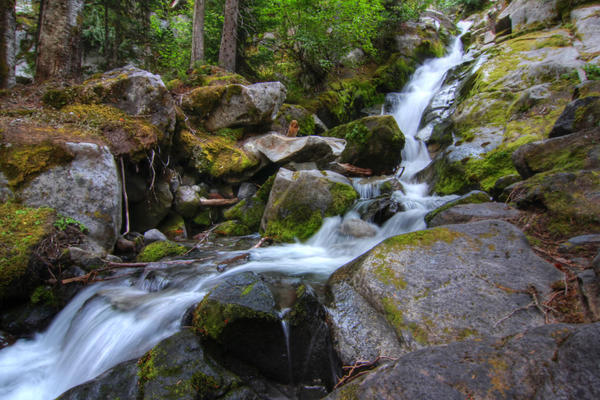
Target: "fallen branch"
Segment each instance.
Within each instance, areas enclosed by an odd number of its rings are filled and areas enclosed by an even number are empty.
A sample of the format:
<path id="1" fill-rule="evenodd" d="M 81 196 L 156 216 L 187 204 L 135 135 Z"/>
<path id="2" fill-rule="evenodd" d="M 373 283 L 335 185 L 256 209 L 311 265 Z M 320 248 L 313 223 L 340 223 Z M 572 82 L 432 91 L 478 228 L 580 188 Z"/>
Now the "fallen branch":
<path id="1" fill-rule="evenodd" d="M 241 261 L 243 262 L 247 261 L 250 255 L 249 253 L 245 253 L 238 255 L 222 261 L 217 265 L 217 268 L 218 272 L 223 272 L 226 268 L 232 264 Z"/>
<path id="2" fill-rule="evenodd" d="M 262 245 L 266 243 L 267 242 L 272 243 L 273 239 L 269 237 L 263 237 L 250 249 L 256 249 L 262 247 Z"/>
<path id="3" fill-rule="evenodd" d="M 187 255 L 193 251 L 194 250 L 200 247 L 203 243 L 207 241 L 210 236 L 211 232 L 217 227 L 216 225 L 211 228 L 210 229 L 200 233 L 193 236 L 193 240 L 194 239 L 199 241 L 190 249 L 185 253 L 184 252 L 183 256 Z"/>
<path id="4" fill-rule="evenodd" d="M 338 166 L 342 169 L 344 174 L 354 175 L 359 176 L 371 176 L 374 172 L 370 169 L 366 168 L 362 168 L 346 163 L 337 163 Z"/>
<path id="5" fill-rule="evenodd" d="M 236 204 L 239 200 L 236 196 L 236 198 L 228 199 L 207 199 L 202 197 L 201 199 L 200 197 L 200 204 L 203 206 L 225 206 L 232 205 Z"/>
<path id="6" fill-rule="evenodd" d="M 340 379 L 334 387 L 336 389 L 341 386 L 367 373 L 378 365 L 379 361 L 384 359 L 392 361 L 396 361 L 398 359 L 385 356 L 378 356 L 375 360 L 371 361 L 362 361 L 364 360 L 357 361 L 351 366 L 344 366 L 343 369 L 349 372 Z"/>

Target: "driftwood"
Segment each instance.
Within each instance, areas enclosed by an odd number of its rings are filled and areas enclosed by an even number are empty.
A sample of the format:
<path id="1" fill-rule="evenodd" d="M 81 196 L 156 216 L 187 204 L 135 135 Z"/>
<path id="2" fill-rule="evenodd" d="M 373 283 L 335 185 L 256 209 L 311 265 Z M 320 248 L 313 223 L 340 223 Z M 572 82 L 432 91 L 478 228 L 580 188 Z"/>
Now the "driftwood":
<path id="1" fill-rule="evenodd" d="M 398 359 L 385 356 L 378 356 L 375 360 L 371 361 L 359 361 L 355 362 L 352 366 L 344 366 L 343 369 L 348 372 L 340 379 L 334 387 L 336 389 L 341 386 L 367 373 L 378 365 L 380 360 L 386 360 L 395 361 Z"/>
<path id="2" fill-rule="evenodd" d="M 225 206 L 232 205 L 236 204 L 239 200 L 237 197 L 236 198 L 228 199 L 211 199 L 201 198 L 199 203 L 203 206 Z"/>
<path id="3" fill-rule="evenodd" d="M 357 176 L 369 176 L 373 175 L 373 171 L 370 169 L 366 168 L 362 168 L 346 163 L 337 163 L 338 166 L 344 171 L 343 173 L 345 174 Z"/>

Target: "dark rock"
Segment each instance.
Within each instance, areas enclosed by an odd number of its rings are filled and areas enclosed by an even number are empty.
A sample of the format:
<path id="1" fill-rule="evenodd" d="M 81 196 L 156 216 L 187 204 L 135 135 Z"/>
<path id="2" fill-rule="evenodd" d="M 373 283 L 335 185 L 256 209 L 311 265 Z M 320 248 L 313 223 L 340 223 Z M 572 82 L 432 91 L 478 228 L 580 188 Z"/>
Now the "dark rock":
<path id="1" fill-rule="evenodd" d="M 56 314 L 60 311 L 58 307 L 50 304 L 33 304 L 28 302 L 9 309 L 4 309 L 0 318 L 0 326 L 7 332 L 18 337 L 31 336 L 37 332 L 41 332 L 47 328 Z"/>
<path id="2" fill-rule="evenodd" d="M 433 227 L 444 225 L 464 223 L 487 219 L 511 219 L 519 216 L 519 211 L 503 203 L 489 202 L 488 203 L 472 204 L 460 204 L 445 210 L 439 213 L 429 221 L 428 226 Z"/>
<path id="3" fill-rule="evenodd" d="M 512 175 L 507 175 L 500 178 L 495 182 L 494 187 L 490 191 L 490 193 L 495 200 L 503 202 L 507 199 L 501 197 L 503 192 L 505 188 L 509 186 L 522 180 L 521 176 L 518 174 L 510 174 Z"/>
<path id="4" fill-rule="evenodd" d="M 337 270 L 328 281 L 331 294 L 330 313 L 335 313 L 341 300 L 348 297 L 348 286 L 365 299 L 373 309 L 380 313 L 395 330 L 402 352 L 409 352 L 425 346 L 451 343 L 473 337 L 482 337 L 493 334 L 514 334 L 526 328 L 544 324 L 544 315 L 533 307 L 528 307 L 533 297 L 542 298 L 551 292 L 551 283 L 561 279 L 561 275 L 554 267 L 537 256 L 532 252 L 524 235 L 514 225 L 498 220 L 488 220 L 466 224 L 446 226 L 398 236 L 386 240 L 358 259 Z M 350 312 L 334 319 L 331 324 L 336 337 L 361 336 L 364 317 Z M 376 352 L 366 340 L 362 349 L 337 349 L 341 354 L 372 355 Z M 382 355 L 397 356 L 393 349 L 379 349 Z M 528 308 L 515 313 L 521 307 Z"/>
<path id="5" fill-rule="evenodd" d="M 520 147 L 513 153 L 512 157 L 513 163 L 521 176 L 526 179 L 538 173 L 553 170 L 559 170 L 563 171 L 589 169 L 600 169 L 600 128 L 592 131 L 574 133 L 568 135 L 540 141 L 527 144 Z M 598 106 L 600 109 L 600 102 Z"/>
<path id="6" fill-rule="evenodd" d="M 251 198 L 258 190 L 258 189 L 257 185 L 252 183 L 247 182 L 243 182 L 240 186 L 238 190 L 237 197 L 241 200 L 248 199 L 246 198 Z"/>
<path id="7" fill-rule="evenodd" d="M 559 117 L 549 135 L 550 139 L 574 133 L 582 130 L 591 129 L 598 129 L 600 121 L 600 97 L 596 96 L 591 96 L 578 99 L 568 104 L 563 112 Z"/>
<path id="8" fill-rule="evenodd" d="M 600 277 L 600 251 L 599 251 L 592 261 L 591 265 L 595 272 L 599 279 Z"/>
<path id="9" fill-rule="evenodd" d="M 563 243 L 559 246 L 558 251 L 562 253 L 568 253 L 576 251 L 580 249 L 584 249 L 593 251 L 594 253 L 600 249 L 600 234 L 592 234 L 588 235 L 583 235 L 574 237 L 569 239 Z"/>
<path id="10" fill-rule="evenodd" d="M 155 185 L 153 193 L 147 193 L 146 199 L 142 202 L 131 205 L 130 211 L 131 227 L 133 231 L 143 232 L 156 227 L 168 214 L 173 202 L 173 197 L 168 182 L 162 181 L 158 181 Z"/>
<path id="11" fill-rule="evenodd" d="M 473 204 L 486 203 L 491 200 L 490 196 L 486 193 L 482 191 L 475 190 L 470 192 L 448 202 L 439 207 L 425 215 L 425 220 L 428 225 L 438 214 L 442 212 L 458 205 L 465 204 Z"/>
<path id="12" fill-rule="evenodd" d="M 586 315 L 587 319 L 593 321 L 600 321 L 600 278 L 593 269 L 588 269 L 578 274 L 578 286 L 588 315 Z"/>
<path id="13" fill-rule="evenodd" d="M 90 399 L 105 400 L 113 400 L 117 399 L 124 400 L 136 400 L 138 393 L 138 375 L 137 360 L 130 360 L 119 364 L 94 379 L 72 388 L 57 398 L 57 400 L 86 400 Z"/>
<path id="14" fill-rule="evenodd" d="M 597 361 L 600 355 L 600 323 L 585 325 L 567 325 L 559 324 L 542 326 L 517 335 L 500 338 L 489 337 L 482 340 L 461 342 L 443 346 L 426 348 L 404 356 L 394 363 L 389 363 L 333 392 L 326 399 L 373 399 L 377 398 L 410 399 L 463 399 L 467 398 L 484 399 L 566 399 L 573 398 L 589 400 L 600 397 L 600 366 Z"/>

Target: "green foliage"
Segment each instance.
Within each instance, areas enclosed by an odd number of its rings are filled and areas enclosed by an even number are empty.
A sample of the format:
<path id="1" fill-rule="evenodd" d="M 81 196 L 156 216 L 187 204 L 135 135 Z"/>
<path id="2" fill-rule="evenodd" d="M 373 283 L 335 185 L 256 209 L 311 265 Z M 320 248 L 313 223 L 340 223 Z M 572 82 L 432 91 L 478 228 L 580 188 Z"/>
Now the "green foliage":
<path id="1" fill-rule="evenodd" d="M 591 63 L 587 63 L 583 67 L 589 80 L 596 80 L 594 81 L 600 80 L 600 66 Z"/>
<path id="2" fill-rule="evenodd" d="M 54 225 L 57 229 L 61 231 L 65 231 L 68 226 L 71 225 L 76 227 L 82 232 L 86 232 L 87 228 L 84 224 L 77 220 L 73 218 L 64 216 L 63 215 L 59 215 L 57 219 L 54 223 Z"/>
<path id="3" fill-rule="evenodd" d="M 168 256 L 175 256 L 183 254 L 186 252 L 186 248 L 173 242 L 169 241 L 158 241 L 150 244 L 144 247 L 138 256 L 137 259 L 138 262 L 154 262 L 159 260 Z"/>

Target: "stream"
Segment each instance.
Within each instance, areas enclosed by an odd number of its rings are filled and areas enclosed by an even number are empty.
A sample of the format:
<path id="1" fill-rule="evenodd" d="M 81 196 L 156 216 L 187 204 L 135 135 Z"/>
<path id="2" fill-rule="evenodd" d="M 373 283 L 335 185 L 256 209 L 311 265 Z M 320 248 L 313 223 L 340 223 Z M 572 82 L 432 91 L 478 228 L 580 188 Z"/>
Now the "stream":
<path id="1" fill-rule="evenodd" d="M 139 357 L 155 345 L 180 329 L 182 317 L 188 308 L 199 302 L 214 285 L 231 275 L 246 271 L 275 273 L 323 285 L 332 272 L 388 237 L 426 228 L 423 215 L 452 198 L 428 196 L 428 184 L 413 182 L 413 176 L 431 162 L 424 142 L 416 138 L 422 113 L 439 89 L 448 70 L 462 62 L 463 54 L 460 39 L 456 38 L 444 58 L 428 60 L 415 73 L 403 92 L 388 95 L 388 101 L 394 105 L 391 112 L 407 139 L 402 154 L 402 162 L 396 174 L 405 190 L 393 192 L 392 197 L 403 209 L 377 229 L 377 235 L 371 238 L 353 239 L 338 233 L 344 218 L 357 218 L 361 202 L 367 202 L 380 193 L 377 179 L 364 184 L 359 178 L 353 182 L 361 197 L 356 207 L 345 216 L 327 218 L 319 231 L 305 243 L 287 244 L 249 250 L 229 250 L 213 248 L 203 262 L 175 267 L 157 262 L 148 266 L 139 277 L 128 277 L 92 285 L 82 290 L 60 313 L 45 332 L 37 334 L 32 340 L 20 340 L 0 352 L 0 399 L 37 400 L 53 399 L 70 388 L 93 378 L 120 362 Z M 249 262 L 220 273 L 216 272 L 217 261 L 246 252 L 250 253 Z M 248 248 L 259 239 L 255 234 L 246 240 Z M 464 24 L 458 24 L 463 32 L 469 27 Z"/>

